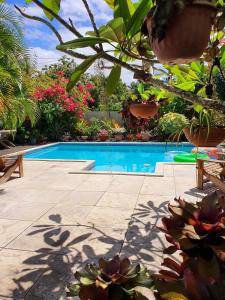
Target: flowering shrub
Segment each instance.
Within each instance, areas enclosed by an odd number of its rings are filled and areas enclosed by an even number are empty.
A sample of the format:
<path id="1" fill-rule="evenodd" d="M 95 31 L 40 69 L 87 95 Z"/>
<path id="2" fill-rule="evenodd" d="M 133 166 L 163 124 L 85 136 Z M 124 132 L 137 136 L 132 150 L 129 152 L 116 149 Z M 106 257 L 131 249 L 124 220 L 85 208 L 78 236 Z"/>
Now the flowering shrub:
<path id="1" fill-rule="evenodd" d="M 90 92 L 93 87 L 91 83 L 84 84 L 80 83 L 69 92 L 67 92 L 66 87 L 68 79 L 64 77 L 64 72 L 59 70 L 55 71 L 53 78 L 46 75 L 40 75 L 36 80 L 38 87 L 35 88 L 32 94 L 32 98 L 37 101 L 41 112 L 41 117 L 37 125 L 40 130 L 51 140 L 59 140 L 63 136 L 65 132 L 69 132 L 72 136 L 75 135 L 76 129 L 76 123 L 78 119 L 82 118 L 84 114 L 88 109 L 88 104 L 94 102 Z"/>
<path id="2" fill-rule="evenodd" d="M 49 78 L 49 85 L 46 87 L 39 86 L 33 93 L 33 98 L 36 100 L 46 102 L 51 102 L 55 104 L 64 111 L 68 112 L 72 112 L 76 113 L 79 118 L 83 117 L 84 112 L 87 111 L 89 102 L 93 104 L 94 100 L 91 96 L 90 91 L 94 86 L 90 83 L 84 85 L 80 83 L 69 93 L 66 90 L 66 84 L 68 83 L 68 79 L 64 78 L 64 72 L 60 71 L 56 71 L 57 79 L 54 80 Z"/>

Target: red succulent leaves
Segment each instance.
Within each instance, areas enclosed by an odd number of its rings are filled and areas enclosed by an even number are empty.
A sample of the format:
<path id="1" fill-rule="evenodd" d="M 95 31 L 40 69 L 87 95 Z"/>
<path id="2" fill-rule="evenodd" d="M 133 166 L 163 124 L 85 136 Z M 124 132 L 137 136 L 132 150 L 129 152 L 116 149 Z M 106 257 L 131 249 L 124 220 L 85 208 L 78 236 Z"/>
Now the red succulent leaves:
<path id="1" fill-rule="evenodd" d="M 148 286 L 148 287 L 152 285 L 152 281 L 147 273 L 146 269 L 141 269 L 140 265 L 132 266 L 128 258 L 121 259 L 119 256 L 115 256 L 113 259 L 108 261 L 103 258 L 99 260 L 99 266 L 92 264 L 86 266 L 83 273 L 79 272 L 75 272 L 75 277 L 78 282 L 70 288 L 70 295 L 74 296 L 79 295 L 80 299 L 83 300 L 130 300 L 141 299 L 136 297 L 136 293 L 134 288 L 138 286 Z"/>
<path id="2" fill-rule="evenodd" d="M 225 212 L 223 208 L 225 203 L 224 196 L 215 193 L 210 196 L 205 197 L 202 201 L 196 204 L 192 204 L 180 199 L 174 199 L 178 204 L 177 206 L 169 205 L 169 210 L 171 214 L 171 217 L 162 219 L 163 226 L 161 230 L 166 233 L 166 238 L 169 243 L 173 244 L 173 246 L 166 249 L 164 253 L 172 253 L 175 249 L 184 251 L 186 253 L 191 256 L 210 256 L 214 253 L 225 262 Z"/>

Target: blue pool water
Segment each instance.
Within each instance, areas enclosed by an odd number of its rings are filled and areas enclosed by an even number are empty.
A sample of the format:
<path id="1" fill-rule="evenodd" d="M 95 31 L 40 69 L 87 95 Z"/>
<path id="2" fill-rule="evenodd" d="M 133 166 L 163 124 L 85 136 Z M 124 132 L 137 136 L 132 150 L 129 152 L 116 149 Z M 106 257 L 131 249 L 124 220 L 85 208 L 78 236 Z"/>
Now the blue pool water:
<path id="1" fill-rule="evenodd" d="M 50 159 L 73 160 L 94 160 L 95 162 L 94 171 L 126 172 L 144 172 L 151 173 L 155 172 L 155 167 L 157 162 L 169 162 L 173 161 L 173 156 L 179 152 L 190 152 L 193 146 L 189 144 L 167 144 L 163 143 L 155 144 L 116 144 L 108 143 L 104 144 L 98 143 L 61 143 L 33 151 L 26 154 L 24 158 L 35 159 Z"/>

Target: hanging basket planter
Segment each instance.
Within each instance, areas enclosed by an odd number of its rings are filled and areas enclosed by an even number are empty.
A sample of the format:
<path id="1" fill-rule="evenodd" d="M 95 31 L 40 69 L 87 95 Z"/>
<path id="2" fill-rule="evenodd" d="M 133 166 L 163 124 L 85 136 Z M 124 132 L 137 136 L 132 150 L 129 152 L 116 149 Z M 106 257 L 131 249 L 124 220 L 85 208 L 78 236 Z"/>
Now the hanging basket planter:
<path id="1" fill-rule="evenodd" d="M 156 102 L 152 102 L 144 104 L 142 103 L 135 103 L 130 105 L 130 111 L 132 115 L 139 119 L 149 119 L 154 117 L 157 113 L 159 109 L 160 105 Z"/>
<path id="2" fill-rule="evenodd" d="M 193 129 L 191 132 L 190 128 L 185 128 L 183 131 L 188 141 L 198 147 L 215 147 L 217 146 L 225 140 L 225 128 L 211 128 L 210 127 L 209 132 L 207 128 L 203 128 Z"/>
<path id="3" fill-rule="evenodd" d="M 182 12 L 176 15 L 169 22 L 165 32 L 165 36 L 161 39 L 152 35 L 153 24 L 153 18 L 151 15 L 147 16 L 142 29 L 143 33 L 148 34 L 151 48 L 157 57 L 160 63 L 167 64 L 180 64 L 187 63 L 200 58 L 208 44 L 210 37 L 211 28 L 216 14 L 216 8 L 210 1 L 202 1 L 196 0 L 190 5 L 186 6 Z"/>

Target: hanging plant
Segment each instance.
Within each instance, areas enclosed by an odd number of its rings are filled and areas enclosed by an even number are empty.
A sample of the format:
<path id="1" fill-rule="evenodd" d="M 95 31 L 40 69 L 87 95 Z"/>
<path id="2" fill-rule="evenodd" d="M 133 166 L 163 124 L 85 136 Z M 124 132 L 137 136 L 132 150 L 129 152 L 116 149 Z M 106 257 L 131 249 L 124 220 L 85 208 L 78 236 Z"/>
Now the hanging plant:
<path id="1" fill-rule="evenodd" d="M 156 1 L 156 5 L 151 10 L 145 20 L 142 30 L 143 33 L 149 36 L 150 44 L 153 51 L 161 63 L 174 64 L 186 63 L 200 58 L 209 41 L 211 29 L 216 15 L 216 9 L 211 0 L 162 0 Z"/>

